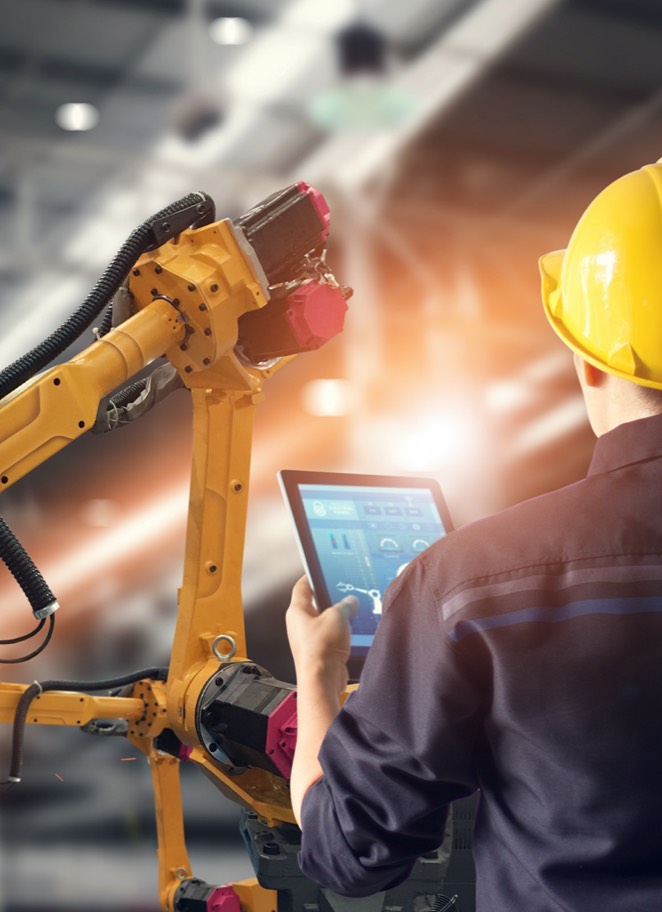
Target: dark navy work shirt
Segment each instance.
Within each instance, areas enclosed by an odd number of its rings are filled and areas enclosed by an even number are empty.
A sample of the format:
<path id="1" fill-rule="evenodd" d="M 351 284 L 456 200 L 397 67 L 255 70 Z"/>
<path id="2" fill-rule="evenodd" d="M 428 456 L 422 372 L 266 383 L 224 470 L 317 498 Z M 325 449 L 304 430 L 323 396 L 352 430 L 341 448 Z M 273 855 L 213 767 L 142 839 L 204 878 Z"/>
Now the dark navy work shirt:
<path id="1" fill-rule="evenodd" d="M 305 794 L 301 867 L 307 876 L 343 895 L 365 896 L 404 881 L 417 857 L 442 843 L 448 803 L 481 789 L 474 838 L 478 912 L 655 912 L 662 909 L 662 416 L 624 424 L 599 439 L 587 479 L 455 531 L 419 556 L 389 588 L 380 625 L 356 693 L 350 697 L 329 730 L 319 755 L 325 776 Z"/>

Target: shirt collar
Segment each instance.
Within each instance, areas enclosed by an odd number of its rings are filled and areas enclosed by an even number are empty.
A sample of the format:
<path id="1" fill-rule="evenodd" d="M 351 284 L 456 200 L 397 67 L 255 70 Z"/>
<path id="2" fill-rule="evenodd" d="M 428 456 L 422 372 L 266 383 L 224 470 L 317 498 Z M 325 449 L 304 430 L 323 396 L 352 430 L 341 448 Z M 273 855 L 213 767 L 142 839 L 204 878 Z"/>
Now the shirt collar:
<path id="1" fill-rule="evenodd" d="M 630 464 L 662 456 L 662 414 L 622 424 L 598 438 L 588 472 L 589 475 L 603 473 Z"/>

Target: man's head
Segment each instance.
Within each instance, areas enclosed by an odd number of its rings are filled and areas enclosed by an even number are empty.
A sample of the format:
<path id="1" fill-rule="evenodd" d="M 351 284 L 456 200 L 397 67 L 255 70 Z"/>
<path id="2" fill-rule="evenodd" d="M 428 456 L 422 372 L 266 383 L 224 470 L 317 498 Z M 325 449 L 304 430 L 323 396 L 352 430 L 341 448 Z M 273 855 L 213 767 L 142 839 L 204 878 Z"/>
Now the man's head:
<path id="1" fill-rule="evenodd" d="M 624 176 L 604 189 L 588 207 L 577 224 L 566 249 L 545 255 L 540 260 L 543 302 L 550 323 L 562 340 L 574 351 L 580 382 L 594 430 L 599 434 L 624 421 L 662 412 L 662 161 Z"/>

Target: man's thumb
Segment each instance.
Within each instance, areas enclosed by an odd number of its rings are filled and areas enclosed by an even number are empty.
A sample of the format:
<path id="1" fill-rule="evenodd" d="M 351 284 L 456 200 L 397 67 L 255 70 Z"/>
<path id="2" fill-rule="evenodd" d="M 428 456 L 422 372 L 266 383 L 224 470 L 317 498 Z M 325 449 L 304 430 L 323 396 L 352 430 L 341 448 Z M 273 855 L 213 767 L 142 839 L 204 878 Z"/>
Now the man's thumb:
<path id="1" fill-rule="evenodd" d="M 343 616 L 346 620 L 351 621 L 358 614 L 360 605 L 357 596 L 347 595 L 337 604 Z"/>

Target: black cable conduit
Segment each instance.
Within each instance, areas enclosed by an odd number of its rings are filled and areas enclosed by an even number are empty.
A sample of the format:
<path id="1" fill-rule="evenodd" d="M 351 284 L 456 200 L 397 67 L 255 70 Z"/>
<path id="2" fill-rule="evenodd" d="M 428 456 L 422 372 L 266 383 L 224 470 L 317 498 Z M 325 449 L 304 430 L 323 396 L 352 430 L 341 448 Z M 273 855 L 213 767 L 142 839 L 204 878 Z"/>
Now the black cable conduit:
<path id="1" fill-rule="evenodd" d="M 18 701 L 13 724 L 12 752 L 8 779 L 0 782 L 1 786 L 9 786 L 21 781 L 24 739 L 27 714 L 34 699 L 43 692 L 56 690 L 80 692 L 106 690 L 127 685 L 143 679 L 163 680 L 167 679 L 168 667 L 151 667 L 116 678 L 93 682 L 85 681 L 64 681 L 54 680 L 34 683 L 25 690 Z"/>
<path id="2" fill-rule="evenodd" d="M 44 612 L 52 605 L 57 605 L 56 599 L 44 578 L 19 541 L 4 520 L 0 516 L 0 558 L 6 565 L 25 594 L 37 619 L 47 616 Z"/>
<path id="3" fill-rule="evenodd" d="M 194 192 L 167 206 L 141 225 L 134 229 L 81 306 L 57 329 L 41 343 L 0 372 L 0 400 L 6 396 L 48 365 L 51 361 L 66 350 L 89 326 L 115 294 L 127 274 L 141 254 L 155 245 L 154 230 L 155 224 L 197 204 L 204 204 L 205 215 L 211 198 L 203 192 Z"/>
<path id="4" fill-rule="evenodd" d="M 113 407 L 119 409 L 135 401 L 145 390 L 147 386 L 147 377 L 134 382 L 129 385 L 122 388 L 112 395 L 108 402 L 109 407 Z"/>

